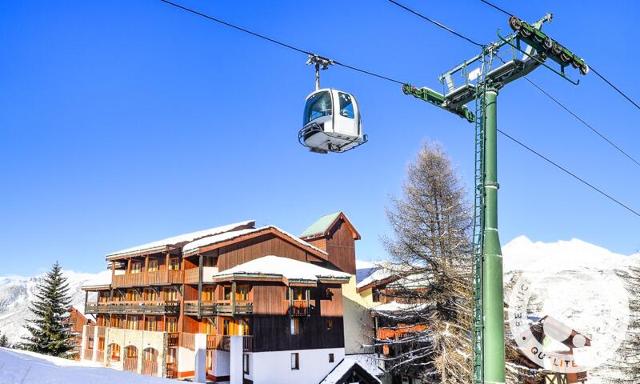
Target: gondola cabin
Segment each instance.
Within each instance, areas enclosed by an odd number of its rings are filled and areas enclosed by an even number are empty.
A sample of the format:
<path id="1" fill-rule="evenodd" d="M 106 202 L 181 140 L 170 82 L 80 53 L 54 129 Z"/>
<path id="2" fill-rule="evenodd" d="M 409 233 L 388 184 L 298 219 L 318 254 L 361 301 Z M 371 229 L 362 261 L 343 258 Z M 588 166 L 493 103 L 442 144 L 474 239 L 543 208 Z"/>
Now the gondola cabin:
<path id="1" fill-rule="evenodd" d="M 303 127 L 299 132 L 298 136 L 300 143 L 314 152 L 322 153 L 333 152 L 344 152 L 366 142 L 367 138 L 363 133 L 360 112 L 356 99 L 353 95 L 336 89 L 319 89 L 307 96 L 304 110 Z"/>

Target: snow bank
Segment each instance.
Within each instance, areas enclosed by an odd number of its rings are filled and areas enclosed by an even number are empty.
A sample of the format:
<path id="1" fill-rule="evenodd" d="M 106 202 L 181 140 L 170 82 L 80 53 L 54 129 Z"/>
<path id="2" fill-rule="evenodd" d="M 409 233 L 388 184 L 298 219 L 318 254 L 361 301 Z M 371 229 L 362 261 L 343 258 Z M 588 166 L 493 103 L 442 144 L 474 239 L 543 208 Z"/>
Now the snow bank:
<path id="1" fill-rule="evenodd" d="M 30 352 L 0 348 L 0 383 L 5 384 L 111 384 L 119 383 L 136 384 L 176 383 L 172 380 L 145 376 L 102 367 L 99 363 L 81 361 L 76 361 L 53 357 Z"/>

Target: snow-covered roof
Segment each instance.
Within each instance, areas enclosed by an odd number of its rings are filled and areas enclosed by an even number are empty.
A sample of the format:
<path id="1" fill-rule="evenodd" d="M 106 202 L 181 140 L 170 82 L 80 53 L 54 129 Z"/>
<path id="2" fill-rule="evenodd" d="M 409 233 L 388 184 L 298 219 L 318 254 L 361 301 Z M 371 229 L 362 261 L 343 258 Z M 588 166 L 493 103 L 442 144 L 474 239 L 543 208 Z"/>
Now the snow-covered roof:
<path id="1" fill-rule="evenodd" d="M 354 239 L 358 240 L 361 238 L 359 234 L 355 228 L 343 212 L 339 211 L 321 217 L 304 230 L 300 237 L 305 239 L 310 238 L 314 238 L 322 236 L 327 235 L 331 229 L 333 224 L 340 218 L 347 224 L 349 228 L 353 233 Z"/>
<path id="2" fill-rule="evenodd" d="M 288 280 L 299 280 L 316 281 L 322 279 L 334 279 L 343 280 L 347 283 L 351 276 L 350 274 L 318 266 L 310 263 L 279 256 L 270 255 L 264 256 L 216 273 L 212 277 L 217 278 L 231 277 L 238 275 L 258 275 L 270 277 L 282 277 Z"/>
<path id="3" fill-rule="evenodd" d="M 205 237 L 199 239 L 186 244 L 182 248 L 185 255 L 196 251 L 200 248 L 236 238 L 245 235 L 272 229 L 279 232 L 297 243 L 305 247 L 311 248 L 320 253 L 327 255 L 327 252 L 275 226 L 265 226 L 258 228 L 252 228 L 236 230 Z"/>
<path id="4" fill-rule="evenodd" d="M 341 212 L 336 212 L 321 217 L 304 230 L 300 237 L 311 237 L 324 234 L 328 230 L 330 225 L 340 216 Z"/>
<path id="5" fill-rule="evenodd" d="M 256 225 L 254 220 L 248 220 L 240 222 L 221 226 L 198 231 L 175 236 L 152 242 L 124 249 L 108 254 L 107 259 L 111 258 L 118 257 L 130 254 L 150 253 L 156 251 L 161 251 L 170 246 L 180 246 L 184 244 L 201 238 L 231 231 L 235 231 L 248 228 L 252 228 Z"/>
<path id="6" fill-rule="evenodd" d="M 102 271 L 94 276 L 89 280 L 84 283 L 81 288 L 85 290 L 95 288 L 106 287 L 110 286 L 111 282 L 111 277 L 112 275 L 110 270 Z"/>
<path id="7" fill-rule="evenodd" d="M 356 365 L 360 366 L 365 371 L 371 375 L 371 377 L 381 383 L 379 377 L 385 373 L 379 366 L 374 354 L 356 354 L 352 355 L 345 355 L 344 359 L 322 380 L 320 384 L 334 384 L 339 383 L 341 379 L 345 377 L 352 368 Z"/>

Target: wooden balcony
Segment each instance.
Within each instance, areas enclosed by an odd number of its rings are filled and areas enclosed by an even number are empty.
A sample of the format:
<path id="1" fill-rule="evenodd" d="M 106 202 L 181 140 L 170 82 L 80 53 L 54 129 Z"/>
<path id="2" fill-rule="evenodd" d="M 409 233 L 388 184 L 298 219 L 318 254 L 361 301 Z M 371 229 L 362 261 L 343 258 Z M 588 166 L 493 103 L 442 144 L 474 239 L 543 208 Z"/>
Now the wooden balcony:
<path id="1" fill-rule="evenodd" d="M 132 287 L 139 286 L 162 285 L 181 284 L 183 281 L 183 270 L 166 270 L 164 271 L 157 271 L 147 272 L 131 273 L 120 275 L 113 275 L 111 284 L 113 288 Z"/>
<path id="2" fill-rule="evenodd" d="M 230 336 L 220 335 L 207 335 L 207 349 L 209 350 L 218 349 L 216 350 L 230 351 Z M 243 352 L 252 352 L 253 348 L 253 337 L 250 335 L 243 335 Z"/>
<path id="3" fill-rule="evenodd" d="M 153 314 L 157 315 L 170 314 L 179 314 L 180 309 L 180 305 L 178 301 L 119 301 L 121 302 L 97 303 L 86 303 L 85 310 L 86 313 L 124 314 Z"/>
<path id="4" fill-rule="evenodd" d="M 295 317 L 310 316 L 310 308 L 308 300 L 293 300 L 290 304 L 289 311 L 290 316 Z"/>
<path id="5" fill-rule="evenodd" d="M 167 333 L 167 338 L 168 346 L 171 347 L 175 347 L 179 346 L 179 333 L 175 332 L 169 332 L 171 333 Z"/>
<path id="6" fill-rule="evenodd" d="M 185 301 L 184 306 L 184 314 L 194 316 L 204 316 L 227 315 L 233 316 L 236 315 L 245 315 L 253 313 L 253 303 L 249 301 L 237 301 L 234 303 L 228 300 L 220 301 L 202 301 L 200 307 L 200 312 L 198 312 L 198 300 L 193 300 L 191 301 Z"/>

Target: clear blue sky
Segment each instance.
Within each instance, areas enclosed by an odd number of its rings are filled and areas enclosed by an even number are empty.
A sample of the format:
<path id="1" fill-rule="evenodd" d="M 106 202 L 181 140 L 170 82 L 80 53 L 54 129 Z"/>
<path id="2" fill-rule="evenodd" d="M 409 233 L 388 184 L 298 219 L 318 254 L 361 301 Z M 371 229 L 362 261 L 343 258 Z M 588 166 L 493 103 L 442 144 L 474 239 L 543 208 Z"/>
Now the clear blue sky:
<path id="1" fill-rule="evenodd" d="M 0 134 L 2 274 L 31 274 L 46 269 L 57 259 L 67 268 L 86 272 L 104 269 L 106 252 L 167 236 L 249 218 L 297 233 L 322 214 L 344 209 L 363 235 L 357 255 L 364 260 L 385 257 L 380 237 L 389 231 L 384 212 L 390 194 L 399 194 L 406 167 L 424 140 L 437 140 L 445 147 L 469 188 L 473 174 L 473 134 L 471 125 L 454 116 L 402 94 L 398 86 L 337 67 L 323 73 L 323 84 L 351 91 L 359 98 L 370 143 L 347 154 L 322 156 L 309 153 L 296 142 L 305 97 L 313 88 L 313 73 L 304 56 L 223 27 L 152 0 L 138 1 L 13 1 L 0 4 Z M 297 1 L 208 1 L 183 0 L 184 4 L 335 59 L 419 84 L 438 88 L 437 75 L 478 52 L 475 48 L 381 0 L 305 2 Z M 502 244 L 521 234 L 546 242 L 576 237 L 623 253 L 632 253 L 640 249 L 640 220 L 504 139 L 500 138 L 500 223 Z M 640 169 L 611 149 L 522 80 L 500 92 L 498 125 L 635 207 L 640 209 Z M 502 0 L 499 4 L 531 21 L 551 10 L 556 18 L 545 29 L 599 69 L 636 99 L 640 99 L 640 83 L 637 79 L 638 2 L 617 2 L 609 8 L 604 2 L 558 1 L 515 2 Z M 640 157 L 639 113 L 593 75 L 585 77 L 577 88 L 542 68 L 531 77 L 636 156 Z M 407 4 L 481 41 L 495 40 L 497 27 L 507 32 L 507 17 L 474 0 L 456 2 L 405 0 Z"/>

